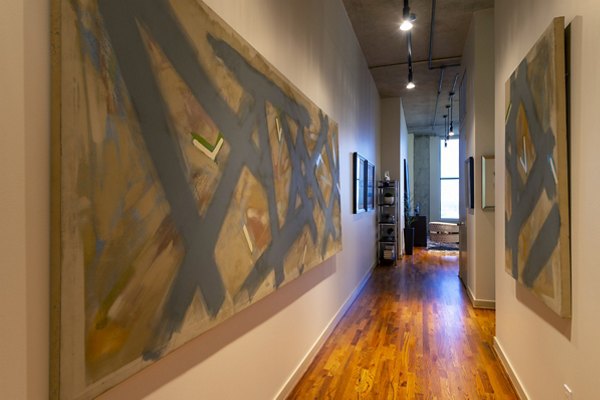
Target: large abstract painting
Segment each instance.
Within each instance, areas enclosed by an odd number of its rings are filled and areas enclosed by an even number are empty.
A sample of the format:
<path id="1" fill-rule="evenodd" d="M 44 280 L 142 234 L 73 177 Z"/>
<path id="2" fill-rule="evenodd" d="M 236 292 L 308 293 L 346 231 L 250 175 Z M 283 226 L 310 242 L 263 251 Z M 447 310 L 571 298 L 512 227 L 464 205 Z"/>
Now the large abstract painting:
<path id="1" fill-rule="evenodd" d="M 560 316 L 569 317 L 571 308 L 569 212 L 566 107 L 564 17 L 555 19 L 508 80 L 506 86 L 506 149 L 506 204 L 505 223 L 506 265 L 507 272 L 532 291 Z"/>
<path id="2" fill-rule="evenodd" d="M 337 126 L 199 0 L 53 0 L 53 171 L 54 197 L 52 398 L 92 398 L 342 250 Z"/>

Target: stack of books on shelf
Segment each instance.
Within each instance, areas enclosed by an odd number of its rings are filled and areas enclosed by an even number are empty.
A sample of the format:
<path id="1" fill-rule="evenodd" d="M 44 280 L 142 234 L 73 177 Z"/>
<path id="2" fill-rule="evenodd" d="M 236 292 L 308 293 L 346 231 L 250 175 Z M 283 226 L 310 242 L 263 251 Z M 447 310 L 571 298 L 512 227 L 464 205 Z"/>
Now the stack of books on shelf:
<path id="1" fill-rule="evenodd" d="M 383 250 L 383 258 L 389 260 L 393 260 L 395 257 L 395 251 L 394 246 L 385 246 Z"/>

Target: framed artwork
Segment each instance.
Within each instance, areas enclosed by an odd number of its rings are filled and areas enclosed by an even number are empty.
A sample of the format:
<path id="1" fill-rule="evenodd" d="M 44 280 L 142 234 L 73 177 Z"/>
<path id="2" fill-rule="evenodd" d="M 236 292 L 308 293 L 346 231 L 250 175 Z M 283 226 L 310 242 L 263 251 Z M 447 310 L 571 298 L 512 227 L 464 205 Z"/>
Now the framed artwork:
<path id="1" fill-rule="evenodd" d="M 466 177 L 465 181 L 466 185 L 465 184 L 466 192 L 466 204 L 468 209 L 474 209 L 474 202 L 475 204 L 474 195 L 474 158 L 471 156 L 466 159 L 465 163 Z"/>
<path id="2" fill-rule="evenodd" d="M 52 268 L 51 399 L 91 399 L 294 279 L 340 251 L 342 243 L 337 125 L 200 0 L 52 0 L 52 146 Z"/>
<path id="3" fill-rule="evenodd" d="M 357 152 L 353 152 L 353 213 L 355 214 L 374 210 L 375 206 L 375 166 Z"/>
<path id="4" fill-rule="evenodd" d="M 545 304 L 562 317 L 571 317 L 571 283 L 569 205 L 569 175 L 567 145 L 567 131 L 564 17 L 557 17 L 553 21 L 517 67 L 506 83 L 505 115 L 505 187 L 505 232 L 506 271 L 540 298 Z"/>
<path id="5" fill-rule="evenodd" d="M 374 210 L 375 206 L 375 166 L 369 162 L 367 162 L 367 170 L 366 193 L 366 207 L 367 211 Z"/>
<path id="6" fill-rule="evenodd" d="M 353 213 L 357 214 L 358 213 L 367 212 L 367 207 L 365 187 L 367 180 L 367 160 L 361 156 L 357 152 L 353 152 L 353 178 L 354 176 L 353 185 Z"/>
<path id="7" fill-rule="evenodd" d="M 495 173 L 494 156 L 482 156 L 481 159 L 481 177 L 482 181 L 481 186 L 481 193 L 482 209 L 487 210 L 494 210 L 495 206 Z"/>

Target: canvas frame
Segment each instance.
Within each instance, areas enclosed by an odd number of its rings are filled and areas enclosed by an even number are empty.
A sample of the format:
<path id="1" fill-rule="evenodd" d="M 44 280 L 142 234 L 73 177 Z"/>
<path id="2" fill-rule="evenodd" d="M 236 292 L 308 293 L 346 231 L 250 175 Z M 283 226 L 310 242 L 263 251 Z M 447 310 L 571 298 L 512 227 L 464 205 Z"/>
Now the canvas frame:
<path id="1" fill-rule="evenodd" d="M 567 126 L 567 97 L 565 35 L 565 17 L 555 17 L 506 82 L 505 114 L 505 237 L 506 271 L 520 283 L 533 292 L 540 300 L 562 318 L 571 317 L 571 271 L 570 248 L 568 135 Z"/>

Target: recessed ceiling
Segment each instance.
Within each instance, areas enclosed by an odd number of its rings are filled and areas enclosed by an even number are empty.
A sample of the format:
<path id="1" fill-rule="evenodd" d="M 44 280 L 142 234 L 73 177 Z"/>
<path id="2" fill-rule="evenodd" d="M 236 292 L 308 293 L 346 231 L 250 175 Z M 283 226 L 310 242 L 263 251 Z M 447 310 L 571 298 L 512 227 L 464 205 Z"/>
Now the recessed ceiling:
<path id="1" fill-rule="evenodd" d="M 343 2 L 381 97 L 401 97 L 410 133 L 443 136 L 444 119 L 443 115 L 447 113 L 448 96 L 456 79 L 454 110 L 453 114 L 455 122 L 458 116 L 458 92 L 462 70 L 459 66 L 472 17 L 474 11 L 493 7 L 494 0 L 411 0 L 409 4 L 411 12 L 417 16 L 412 32 L 412 58 L 415 89 L 406 89 L 408 74 L 408 65 L 407 34 L 399 30 L 399 25 L 402 18 L 403 0 L 343 0 Z M 438 97 L 438 91 L 441 87 L 441 93 Z"/>

